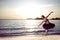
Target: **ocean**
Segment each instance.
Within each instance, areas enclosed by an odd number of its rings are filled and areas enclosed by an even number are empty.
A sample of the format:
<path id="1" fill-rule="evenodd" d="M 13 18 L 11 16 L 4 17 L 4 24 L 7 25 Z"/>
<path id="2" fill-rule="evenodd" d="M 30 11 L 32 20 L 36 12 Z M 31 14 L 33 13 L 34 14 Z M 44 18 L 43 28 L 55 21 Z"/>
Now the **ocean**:
<path id="1" fill-rule="evenodd" d="M 43 24 L 42 25 L 38 27 L 38 25 L 43 21 L 41 20 L 0 20 L 0 34 L 7 35 L 17 35 L 15 34 L 20 35 L 21 33 L 21 35 L 29 33 L 30 34 L 31 34 L 36 31 L 43 32 L 44 32 L 44 30 L 42 26 Z M 50 20 L 50 22 L 55 24 L 55 28 L 49 30 L 51 31 L 48 32 L 57 33 L 59 32 L 60 34 L 60 20 Z"/>

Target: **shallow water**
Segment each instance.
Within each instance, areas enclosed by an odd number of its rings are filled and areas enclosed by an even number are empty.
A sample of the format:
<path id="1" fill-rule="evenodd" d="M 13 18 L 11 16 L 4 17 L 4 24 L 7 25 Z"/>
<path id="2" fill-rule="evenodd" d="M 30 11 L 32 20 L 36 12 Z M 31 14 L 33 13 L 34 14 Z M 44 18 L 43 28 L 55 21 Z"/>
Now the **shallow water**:
<path id="1" fill-rule="evenodd" d="M 9 28 L 17 28 L 15 27 L 20 28 L 38 28 L 38 25 L 43 21 L 41 20 L 0 20 L 0 27 Z M 53 29 L 60 29 L 60 20 L 50 20 L 50 22 L 55 24 L 57 26 Z M 42 25 L 40 27 L 42 30 Z"/>

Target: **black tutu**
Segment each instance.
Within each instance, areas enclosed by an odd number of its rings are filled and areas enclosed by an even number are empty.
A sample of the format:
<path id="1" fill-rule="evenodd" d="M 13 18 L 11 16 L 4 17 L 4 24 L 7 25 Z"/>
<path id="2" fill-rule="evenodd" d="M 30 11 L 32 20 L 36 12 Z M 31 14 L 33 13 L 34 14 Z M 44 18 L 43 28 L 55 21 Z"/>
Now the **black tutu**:
<path id="1" fill-rule="evenodd" d="M 43 28 L 46 29 L 51 29 L 55 27 L 55 24 L 51 23 L 47 24 L 43 24 Z"/>

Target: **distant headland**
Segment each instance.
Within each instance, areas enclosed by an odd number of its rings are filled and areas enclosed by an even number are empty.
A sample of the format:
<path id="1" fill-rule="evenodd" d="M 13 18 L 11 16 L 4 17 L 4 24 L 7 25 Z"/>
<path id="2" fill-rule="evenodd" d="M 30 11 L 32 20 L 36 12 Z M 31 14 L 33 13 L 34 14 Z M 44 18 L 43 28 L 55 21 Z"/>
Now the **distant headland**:
<path id="1" fill-rule="evenodd" d="M 34 18 L 27 18 L 27 20 L 41 20 L 43 19 L 38 17 L 36 18 L 32 19 Z M 56 17 L 58 18 L 52 18 L 49 20 L 60 20 L 60 18 Z"/>
<path id="2" fill-rule="evenodd" d="M 60 18 L 53 18 L 50 20 L 60 20 Z"/>

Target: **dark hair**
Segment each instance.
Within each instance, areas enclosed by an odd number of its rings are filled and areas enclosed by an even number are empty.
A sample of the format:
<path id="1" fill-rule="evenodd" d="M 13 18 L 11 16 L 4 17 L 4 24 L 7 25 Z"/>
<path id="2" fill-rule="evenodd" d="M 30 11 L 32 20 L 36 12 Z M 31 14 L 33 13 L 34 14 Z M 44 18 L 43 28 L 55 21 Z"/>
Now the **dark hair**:
<path id="1" fill-rule="evenodd" d="M 45 16 L 43 14 L 41 17 L 45 18 Z"/>

